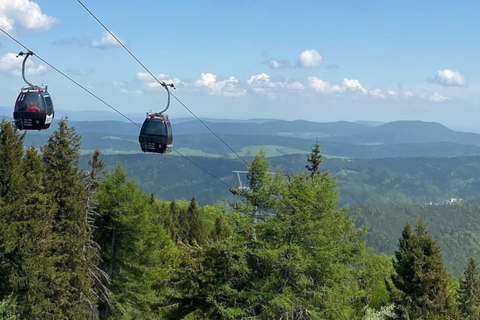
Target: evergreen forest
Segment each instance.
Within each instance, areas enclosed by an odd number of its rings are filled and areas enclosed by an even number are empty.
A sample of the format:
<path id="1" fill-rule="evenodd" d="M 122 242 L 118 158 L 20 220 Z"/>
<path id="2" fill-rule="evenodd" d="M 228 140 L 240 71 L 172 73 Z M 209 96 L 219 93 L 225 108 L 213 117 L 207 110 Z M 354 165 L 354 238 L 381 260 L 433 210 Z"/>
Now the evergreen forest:
<path id="1" fill-rule="evenodd" d="M 5 119 L 0 125 L 0 319 L 260 319 L 339 319 L 480 319 L 480 272 L 477 259 L 479 251 L 462 252 L 454 269 L 452 263 L 445 263 L 446 248 L 458 248 L 446 253 L 453 254 L 467 240 L 475 244 L 478 234 L 475 228 L 460 229 L 464 223 L 475 224 L 474 216 L 480 207 L 473 203 L 449 207 L 439 206 L 375 205 L 347 208 L 340 205 L 336 179 L 324 167 L 319 142 L 304 159 L 304 171 L 292 174 L 273 167 L 262 150 L 251 159 L 245 179 L 247 188 L 233 188 L 234 198 L 212 204 L 200 204 L 196 198 L 164 200 L 144 190 L 131 178 L 120 164 L 108 170 L 99 151 L 93 152 L 84 165 L 80 166 L 80 136 L 65 118 L 40 149 L 24 145 L 26 134 L 18 131 Z M 457 237 L 459 230 L 467 230 Z"/>

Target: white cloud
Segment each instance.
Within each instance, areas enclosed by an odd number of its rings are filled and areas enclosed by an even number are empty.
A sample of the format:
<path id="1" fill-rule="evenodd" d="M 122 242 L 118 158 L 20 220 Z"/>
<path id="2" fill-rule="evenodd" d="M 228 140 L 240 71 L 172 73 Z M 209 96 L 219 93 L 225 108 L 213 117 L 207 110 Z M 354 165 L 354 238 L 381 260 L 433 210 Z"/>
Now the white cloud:
<path id="1" fill-rule="evenodd" d="M 17 54 L 12 53 L 8 53 L 0 57 L 0 72 L 17 76 L 22 76 L 22 67 L 23 57 L 18 57 L 17 59 Z M 30 57 L 27 61 L 25 67 L 25 71 L 27 75 L 33 75 L 45 73 L 47 69 L 45 65 L 41 64 L 37 64 L 32 61 Z"/>
<path id="2" fill-rule="evenodd" d="M 344 80 L 342 82 L 343 86 L 348 89 L 354 91 L 359 91 L 363 93 L 361 94 L 366 94 L 367 92 L 367 91 L 361 84 L 358 79 L 350 79 L 344 78 Z"/>
<path id="3" fill-rule="evenodd" d="M 109 32 L 105 31 L 103 31 L 101 40 L 93 40 L 92 42 L 92 46 L 96 48 L 103 49 L 115 46 L 119 46 L 120 44 Z M 120 41 L 122 44 L 127 45 L 127 42 L 121 39 L 117 36 L 115 35 Z"/>
<path id="4" fill-rule="evenodd" d="M 300 82 L 296 81 L 273 81 L 269 75 L 265 73 L 262 73 L 251 76 L 247 81 L 247 82 L 255 93 L 267 95 L 270 98 L 275 98 L 277 93 L 285 91 L 285 89 L 300 91 L 304 89 L 304 85 Z"/>
<path id="5" fill-rule="evenodd" d="M 395 91 L 393 90 L 388 90 L 387 93 L 390 97 L 391 96 L 395 97 L 399 94 Z"/>
<path id="6" fill-rule="evenodd" d="M 149 73 L 143 72 L 138 72 L 136 76 L 137 79 L 141 81 L 145 82 L 148 88 L 155 88 L 161 86 L 161 84 L 154 79 Z M 176 87 L 180 82 L 180 79 L 170 77 L 168 74 L 166 74 L 161 73 L 154 76 L 160 81 L 169 84 L 173 83 Z"/>
<path id="7" fill-rule="evenodd" d="M 254 75 L 249 78 L 249 80 L 247 80 L 247 83 L 252 86 L 258 86 L 262 87 L 267 86 L 271 87 L 276 85 L 271 82 L 271 78 L 268 74 L 264 73 L 259 73 L 261 74 Z"/>
<path id="8" fill-rule="evenodd" d="M 0 1 L 0 27 L 9 33 L 20 34 L 38 34 L 48 30 L 54 23 L 58 22 L 58 19 L 47 15 L 42 12 L 38 4 L 32 1 L 26 0 L 6 0 Z"/>
<path id="9" fill-rule="evenodd" d="M 273 59 L 269 59 L 264 62 L 264 63 L 271 67 L 273 69 L 288 68 L 292 66 L 290 62 L 286 60 L 279 60 Z"/>
<path id="10" fill-rule="evenodd" d="M 441 85 L 445 87 L 456 86 L 462 87 L 466 85 L 466 80 L 465 76 L 460 73 L 460 72 L 448 69 L 443 69 L 445 70 L 438 70 L 436 76 L 431 80 L 430 81 L 437 84 Z"/>
<path id="11" fill-rule="evenodd" d="M 323 58 L 319 53 L 317 50 L 313 49 L 309 50 L 304 51 L 298 56 L 297 61 L 297 65 L 304 67 L 318 67 L 321 63 Z"/>
<path id="12" fill-rule="evenodd" d="M 286 84 L 286 86 L 287 88 L 297 90 L 302 90 L 304 89 L 304 85 L 301 82 L 297 81 L 293 81 Z"/>
<path id="13" fill-rule="evenodd" d="M 244 95 L 246 92 L 246 90 L 238 87 L 238 80 L 232 76 L 225 80 L 217 80 L 217 76 L 211 73 L 201 73 L 201 78 L 195 81 L 195 85 L 198 87 L 207 88 L 210 95 L 219 95 L 229 97 L 238 97 Z"/>
<path id="14" fill-rule="evenodd" d="M 384 92 L 382 90 L 378 89 L 374 89 L 369 91 L 370 95 L 371 95 L 376 98 L 379 98 L 384 99 L 386 96 Z"/>
<path id="15" fill-rule="evenodd" d="M 344 92 L 345 88 L 338 85 L 332 85 L 329 83 L 321 79 L 312 76 L 308 78 L 309 84 L 309 86 L 315 90 L 315 91 L 327 94 Z"/>
<path id="16" fill-rule="evenodd" d="M 429 100 L 434 102 L 439 103 L 450 99 L 447 97 L 441 96 L 440 94 L 436 93 L 435 93 L 429 97 Z"/>

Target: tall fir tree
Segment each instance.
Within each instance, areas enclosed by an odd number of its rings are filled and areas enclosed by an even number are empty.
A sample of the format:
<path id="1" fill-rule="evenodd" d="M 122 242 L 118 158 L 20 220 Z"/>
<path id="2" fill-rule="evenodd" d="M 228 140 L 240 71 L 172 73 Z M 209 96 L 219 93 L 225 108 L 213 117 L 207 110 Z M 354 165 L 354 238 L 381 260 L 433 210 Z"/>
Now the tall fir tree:
<path id="1" fill-rule="evenodd" d="M 393 263 L 395 272 L 391 277 L 392 285 L 388 285 L 391 299 L 395 306 L 395 312 L 402 319 L 456 319 L 458 315 L 455 292 L 452 288 L 441 254 L 441 249 L 438 243 L 427 228 L 423 220 L 419 220 L 414 232 L 409 223 L 406 224 L 399 242 L 399 247 L 395 254 L 395 259 Z"/>
<path id="2" fill-rule="evenodd" d="M 52 133 L 47 143 L 42 149 L 42 158 L 45 169 L 44 184 L 46 193 L 51 197 L 54 208 L 52 227 L 53 232 L 51 253 L 55 258 L 55 273 L 52 286 L 54 291 L 54 298 L 63 317 L 70 319 L 85 319 L 96 314 L 97 306 L 97 299 L 92 289 L 94 285 L 94 278 L 90 271 L 91 265 L 95 263 L 95 251 L 90 245 L 92 235 L 88 224 L 87 195 L 82 181 L 83 175 L 79 170 L 80 138 L 76 133 L 75 128 L 68 126 L 67 119 L 61 119 L 57 130 Z"/>
<path id="3" fill-rule="evenodd" d="M 475 258 L 470 258 L 468 262 L 467 266 L 460 281 L 460 287 L 457 291 L 459 296 L 459 307 L 462 318 L 467 320 L 480 319 L 480 275 L 479 271 L 478 264 Z"/>

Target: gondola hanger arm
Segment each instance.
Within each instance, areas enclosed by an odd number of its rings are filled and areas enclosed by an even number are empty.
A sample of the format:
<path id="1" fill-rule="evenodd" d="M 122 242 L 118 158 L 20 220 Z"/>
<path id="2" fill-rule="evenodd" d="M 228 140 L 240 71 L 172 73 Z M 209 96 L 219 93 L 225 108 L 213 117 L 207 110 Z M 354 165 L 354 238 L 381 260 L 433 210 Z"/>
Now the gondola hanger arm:
<path id="1" fill-rule="evenodd" d="M 23 60 L 22 67 L 22 75 L 23 79 L 30 87 L 34 89 L 38 87 L 34 85 L 27 81 L 25 75 L 25 65 L 27 60 L 29 56 L 34 55 L 34 53 L 30 51 L 29 51 L 26 53 L 25 53 L 22 51 L 21 50 L 17 56 L 17 58 L 20 56 L 25 56 Z"/>
<path id="2" fill-rule="evenodd" d="M 166 112 L 170 105 L 170 95 L 171 95 L 169 90 L 168 87 L 171 87 L 175 89 L 175 87 L 173 83 L 168 84 L 164 82 L 161 82 L 161 84 L 165 89 L 166 90 L 168 95 L 167 106 L 160 112 L 158 113 L 161 115 L 165 112 Z"/>

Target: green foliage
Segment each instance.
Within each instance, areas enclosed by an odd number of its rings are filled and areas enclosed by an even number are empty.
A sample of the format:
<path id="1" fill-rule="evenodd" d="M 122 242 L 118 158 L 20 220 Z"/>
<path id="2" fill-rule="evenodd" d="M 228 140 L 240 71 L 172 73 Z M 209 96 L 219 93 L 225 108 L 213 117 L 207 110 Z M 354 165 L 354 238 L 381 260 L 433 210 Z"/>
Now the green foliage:
<path id="1" fill-rule="evenodd" d="M 11 295 L 4 299 L 4 300 L 0 301 L 0 320 L 16 320 L 20 319 L 16 311 L 16 299 Z"/>
<path id="2" fill-rule="evenodd" d="M 122 168 L 118 166 L 115 172 L 106 175 L 97 192 L 97 201 L 98 201 L 95 238 L 100 247 L 102 259 L 101 268 L 107 272 L 111 281 L 109 287 L 116 301 L 118 310 L 114 313 L 115 318 L 121 317 L 122 311 L 132 315 L 143 315 L 144 319 L 152 315 L 152 309 L 159 300 L 154 291 L 158 281 L 162 280 L 166 272 L 168 258 L 172 249 L 172 243 L 163 228 L 160 218 L 152 214 L 158 204 L 150 202 L 150 197 L 138 189 L 137 185 L 128 179 Z M 104 313 L 108 314 L 116 311 L 106 309 Z"/>
<path id="3" fill-rule="evenodd" d="M 240 202 L 235 205 L 243 214 L 233 213 L 218 215 L 213 211 L 209 212 L 210 221 L 215 221 L 208 241 L 201 245 L 182 242 L 178 247 L 181 252 L 171 280 L 174 290 L 166 293 L 166 299 L 162 311 L 167 319 L 237 319 L 250 317 L 257 319 L 359 319 L 364 305 L 366 288 L 374 287 L 375 280 L 360 281 L 364 263 L 363 231 L 354 228 L 353 222 L 337 207 L 338 193 L 332 179 L 317 175 L 308 178 L 307 173 L 284 178 L 279 172 L 275 176 L 268 174 L 269 166 L 261 152 L 253 160 L 248 177 L 250 189 L 241 192 L 247 202 Z M 180 210 L 176 205 L 170 207 L 170 212 Z M 222 233 L 225 225 L 230 225 L 229 229 Z M 256 207 L 255 214 L 251 211 Z"/>
<path id="4" fill-rule="evenodd" d="M 372 308 L 368 308 L 366 313 L 362 320 L 392 320 L 397 318 L 394 312 L 394 305 L 390 305 L 388 306 L 384 306 L 379 309 L 381 310 L 377 310 Z"/>
<path id="5" fill-rule="evenodd" d="M 261 224 L 257 224 L 257 241 L 261 241 L 261 247 L 254 255 L 258 262 L 254 270 L 261 270 L 261 277 L 254 280 L 256 289 L 264 294 L 263 309 L 263 316 L 268 319 L 286 317 L 313 319 L 353 319 L 358 312 L 355 305 L 361 299 L 357 278 L 360 265 L 360 258 L 363 250 L 362 231 L 354 228 L 352 222 L 337 206 L 338 193 L 332 180 L 318 175 L 309 177 L 305 174 L 300 174 L 288 179 L 280 189 L 279 200 L 273 203 L 273 216 Z"/>
<path id="6" fill-rule="evenodd" d="M 53 132 L 47 143 L 42 149 L 42 158 L 45 170 L 44 180 L 45 192 L 53 199 L 50 205 L 54 208 L 52 226 L 53 237 L 51 243 L 51 254 L 55 261 L 55 272 L 52 279 L 53 296 L 56 302 L 56 310 L 60 310 L 62 317 L 73 319 L 84 319 L 94 313 L 96 309 L 97 299 L 93 292 L 92 288 L 94 281 L 93 276 L 90 271 L 91 266 L 95 263 L 95 254 L 94 247 L 89 246 L 92 236 L 88 223 L 87 195 L 82 180 L 83 176 L 79 170 L 80 138 L 76 133 L 74 128 L 68 126 L 66 118 L 59 121 L 59 128 Z"/>
<path id="7" fill-rule="evenodd" d="M 382 253 L 393 254 L 398 245 L 398 235 L 402 233 L 402 228 L 407 222 L 414 223 L 419 219 L 423 219 L 427 223 L 433 234 L 441 246 L 446 266 L 453 276 L 457 278 L 461 276 L 470 256 L 479 257 L 480 251 L 480 203 L 469 203 L 460 205 L 384 205 L 380 204 L 349 208 L 348 212 L 355 220 L 357 226 L 366 226 L 369 231 L 367 235 L 367 245 Z"/>
<path id="8" fill-rule="evenodd" d="M 390 304 L 389 292 L 388 292 L 386 284 L 394 270 L 393 269 L 392 261 L 391 257 L 384 254 L 377 254 L 370 249 L 366 250 L 362 258 L 362 272 L 360 276 L 360 287 L 364 290 L 365 303 L 371 308 L 377 310 L 381 309 L 382 307 Z"/>
<path id="9" fill-rule="evenodd" d="M 23 154 L 23 136 L 19 135 L 11 123 L 3 120 L 0 125 L 0 230 L 0 298 L 4 298 L 12 292 L 10 279 L 14 270 L 14 265 L 21 259 L 18 255 L 16 248 L 20 240 L 17 231 L 16 223 L 22 215 L 23 207 L 23 200 L 26 194 L 23 176 L 22 160 Z"/>
<path id="10" fill-rule="evenodd" d="M 467 202 L 480 201 L 480 157 L 435 158 L 431 157 L 415 158 L 355 159 L 332 159 L 322 155 L 321 171 L 327 172 L 334 177 L 340 194 L 339 205 L 353 206 L 375 204 L 417 204 L 422 205 L 426 203 L 441 204 L 443 200 L 454 197 L 463 198 Z M 110 171 L 114 170 L 117 163 L 121 162 L 130 178 L 136 181 L 145 192 L 167 200 L 190 200 L 193 194 L 200 205 L 213 204 L 218 201 L 233 201 L 234 198 L 228 189 L 187 161 L 174 156 L 163 157 L 161 161 L 151 155 L 140 154 L 132 155 L 104 156 L 106 167 Z M 236 178 L 232 171 L 241 168 L 242 164 L 236 159 L 221 158 L 191 157 L 193 161 L 230 185 L 234 185 Z M 305 154 L 268 158 L 273 168 L 281 167 L 283 171 L 292 175 L 305 170 Z M 83 167 L 87 168 L 87 158 L 82 161 Z M 321 143 L 324 151 L 325 141 Z"/>
<path id="11" fill-rule="evenodd" d="M 178 248 L 179 252 L 177 263 L 172 271 L 173 275 L 171 279 L 163 282 L 166 286 L 173 285 L 172 291 L 165 291 L 166 300 L 161 311 L 166 319 L 236 319 L 253 315 L 252 304 L 257 293 L 248 291 L 252 289 L 252 282 L 250 276 L 251 271 L 249 263 L 249 248 L 248 239 L 252 226 L 249 219 L 237 214 L 227 214 L 223 212 L 218 213 L 224 215 L 221 219 L 231 227 L 233 232 L 224 238 L 216 236 L 216 241 L 207 242 L 204 246 L 180 244 Z"/>
<path id="12" fill-rule="evenodd" d="M 422 220 L 419 220 L 414 232 L 407 222 L 400 239 L 398 249 L 395 253 L 395 259 L 393 265 L 395 272 L 392 276 L 392 285 L 388 287 L 390 291 L 392 301 L 395 305 L 395 311 L 398 316 L 404 319 L 457 319 L 455 300 L 456 296 L 451 286 L 446 270 L 442 260 L 440 247 L 427 228 Z"/>
<path id="13" fill-rule="evenodd" d="M 479 319 L 480 315 L 480 277 L 477 260 L 471 257 L 460 281 L 460 288 L 456 291 L 458 291 L 458 296 L 460 313 L 463 319 Z"/>
<path id="14" fill-rule="evenodd" d="M 4 203 L 0 208 L 0 274 L 2 278 L 0 282 L 1 293 L 0 297 L 5 298 L 7 293 L 14 292 L 17 298 L 16 309 L 18 313 L 22 318 L 26 316 L 33 319 L 37 319 L 48 314 L 55 315 L 51 292 L 48 284 L 52 277 L 54 261 L 50 255 L 51 245 L 51 223 L 52 211 L 48 206 L 50 197 L 44 194 L 42 182 L 43 174 L 42 161 L 33 147 L 23 152 L 23 135 L 19 135 L 10 123 L 2 122 L 0 136 L 0 156 L 3 160 L 0 165 L 1 170 L 0 187 L 3 191 L 0 201 Z"/>
<path id="15" fill-rule="evenodd" d="M 318 141 L 317 141 L 312 149 L 311 154 L 307 156 L 307 161 L 309 164 L 305 166 L 310 173 L 311 177 L 315 174 L 320 173 L 319 171 L 319 167 L 322 161 L 322 157 L 320 153 L 320 145 Z"/>
<path id="16" fill-rule="evenodd" d="M 353 213 L 359 224 L 370 221 L 373 232 L 367 237 L 389 248 L 389 238 L 399 236 L 398 226 L 419 215 L 428 215 L 443 227 L 437 231 L 447 239 L 459 239 L 454 251 L 476 241 L 475 221 L 479 208 L 475 205 L 452 207 L 389 207 L 385 206 L 365 207 L 348 211 L 338 207 L 339 192 L 333 176 L 321 174 L 318 169 L 322 159 L 318 142 L 307 159 L 309 173 L 295 174 L 269 173 L 270 165 L 263 152 L 253 158 L 247 178 L 250 188 L 241 192 L 244 201 L 201 207 L 196 198 L 166 202 L 142 191 L 121 166 L 102 177 L 103 162 L 98 151 L 91 157 L 87 173 L 79 170 L 79 138 L 63 119 L 39 155 L 33 148 L 23 151 L 22 136 L 5 122 L 0 133 L 0 240 L 0 302 L 0 310 L 11 312 L 3 316 L 38 319 L 85 319 L 96 316 L 106 319 L 393 319 L 393 308 L 402 318 L 429 319 L 452 319 L 456 317 L 456 293 L 441 260 L 441 249 L 427 229 L 420 223 L 414 231 L 405 229 L 393 265 L 391 257 L 365 249 L 363 228 L 357 228 L 347 213 Z M 185 188 L 185 194 L 193 194 L 199 183 L 211 192 L 215 190 L 195 175 L 182 182 L 174 165 L 165 170 L 170 163 L 167 156 L 162 162 L 142 171 L 151 176 L 174 179 L 170 187 L 175 197 L 177 188 Z M 460 305 L 473 306 L 476 279 L 474 267 L 468 266 L 458 290 Z M 232 164 L 232 168 L 218 162 L 202 159 L 208 170 L 214 168 L 231 176 L 231 169 L 238 169 L 238 163 Z M 379 179 L 381 174 L 373 170 L 359 172 L 366 179 Z M 469 223 L 472 231 L 462 234 L 453 230 Z M 386 170 L 384 187 L 397 178 Z M 142 168 L 142 162 L 129 157 L 128 164 Z M 342 172 L 349 177 L 351 168 L 347 162 Z M 8 298 L 10 294 L 16 298 L 14 305 Z M 155 180 L 147 180 L 156 189 Z"/>

